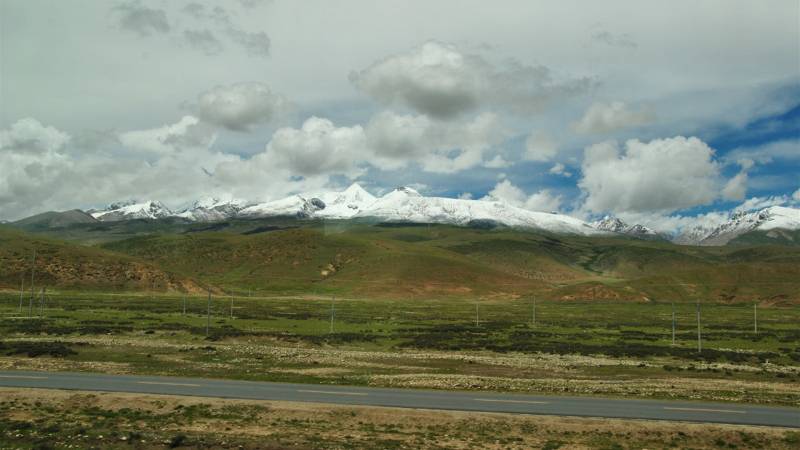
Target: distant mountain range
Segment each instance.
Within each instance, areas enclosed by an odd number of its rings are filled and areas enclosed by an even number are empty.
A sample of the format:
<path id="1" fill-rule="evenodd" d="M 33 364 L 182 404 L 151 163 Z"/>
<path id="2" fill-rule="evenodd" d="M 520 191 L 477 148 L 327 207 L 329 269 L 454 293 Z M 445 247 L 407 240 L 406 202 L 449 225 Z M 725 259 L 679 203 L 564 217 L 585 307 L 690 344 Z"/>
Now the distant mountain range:
<path id="1" fill-rule="evenodd" d="M 208 198 L 199 200 L 182 210 L 172 211 L 159 201 L 131 201 L 111 204 L 102 210 L 54 212 L 40 214 L 12 223 L 23 228 L 57 228 L 76 223 L 107 222 L 141 219 L 161 219 L 173 217 L 196 222 L 214 222 L 237 218 L 292 217 L 303 219 L 348 219 L 373 222 L 432 223 L 485 228 L 510 227 L 584 236 L 622 236 L 650 240 L 670 240 L 674 243 L 688 245 L 724 245 L 748 233 L 761 233 L 767 242 L 798 244 L 795 240 L 800 228 L 800 209 L 775 206 L 752 212 L 739 212 L 732 214 L 728 220 L 716 226 L 687 229 L 677 236 L 666 235 L 639 224 L 628 224 L 618 218 L 608 216 L 601 220 L 589 223 L 573 217 L 556 213 L 537 212 L 519 208 L 502 201 L 486 200 L 472 200 L 424 196 L 412 188 L 400 187 L 380 197 L 375 197 L 356 183 L 342 191 L 326 191 L 293 195 L 279 200 L 257 203 L 231 198 Z"/>

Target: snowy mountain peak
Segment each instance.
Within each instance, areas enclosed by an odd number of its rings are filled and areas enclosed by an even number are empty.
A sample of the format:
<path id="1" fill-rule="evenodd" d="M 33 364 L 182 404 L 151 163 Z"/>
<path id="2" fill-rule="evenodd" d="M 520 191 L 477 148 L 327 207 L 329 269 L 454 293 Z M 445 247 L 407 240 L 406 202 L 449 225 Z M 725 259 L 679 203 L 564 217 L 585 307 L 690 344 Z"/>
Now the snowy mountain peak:
<path id="1" fill-rule="evenodd" d="M 209 197 L 198 200 L 192 203 L 190 207 L 179 212 L 174 216 L 196 221 L 213 221 L 224 220 L 236 216 L 246 205 L 245 201 L 228 196 L 223 196 L 219 197 Z"/>
<path id="2" fill-rule="evenodd" d="M 727 220 L 715 226 L 697 226 L 683 231 L 674 241 L 681 244 L 702 245 L 723 245 L 743 234 L 756 230 L 768 230 L 777 229 L 796 230 L 800 229 L 800 209 L 796 208 L 779 206 L 772 206 L 760 210 L 752 211 L 738 211 L 731 213 Z"/>
<path id="3" fill-rule="evenodd" d="M 231 205 L 238 205 L 240 206 L 246 203 L 244 200 L 236 199 L 229 195 L 227 196 L 223 195 L 218 197 L 206 197 L 193 202 L 191 207 L 186 209 L 199 209 L 197 208 L 210 209 L 217 208 L 222 206 Z"/>
<path id="4" fill-rule="evenodd" d="M 646 239 L 659 237 L 659 234 L 653 230 L 649 228 L 639 224 L 630 225 L 618 218 L 609 216 L 606 216 L 601 220 L 593 222 L 589 225 L 599 230 L 607 231 Z"/>
<path id="5" fill-rule="evenodd" d="M 410 187 L 404 186 L 398 186 L 400 187 L 396 187 L 392 193 L 386 195 L 389 195 L 393 193 L 397 193 L 413 197 L 422 197 L 422 195 L 416 190 Z"/>
<path id="6" fill-rule="evenodd" d="M 100 211 L 96 211 L 91 214 L 94 218 L 103 221 L 114 221 L 136 219 L 157 219 L 171 216 L 174 214 L 168 208 L 158 201 L 149 200 L 144 202 L 137 202 L 133 201 L 114 203 L 110 204 L 108 208 Z"/>

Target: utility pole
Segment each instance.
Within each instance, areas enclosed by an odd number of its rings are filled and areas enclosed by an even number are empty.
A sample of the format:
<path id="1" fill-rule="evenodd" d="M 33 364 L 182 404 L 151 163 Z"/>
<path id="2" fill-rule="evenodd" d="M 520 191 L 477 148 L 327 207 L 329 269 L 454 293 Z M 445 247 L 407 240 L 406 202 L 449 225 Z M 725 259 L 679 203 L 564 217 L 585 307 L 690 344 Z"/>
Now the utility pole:
<path id="1" fill-rule="evenodd" d="M 702 349 L 701 328 L 701 320 L 700 305 L 700 301 L 698 297 L 696 305 L 697 325 L 697 335 L 698 353 L 701 353 Z"/>
<path id="2" fill-rule="evenodd" d="M 475 326 L 478 327 L 479 325 L 479 303 L 476 302 L 475 307 L 475 314 L 476 312 L 475 321 Z"/>
<path id="3" fill-rule="evenodd" d="M 331 307 L 330 314 L 331 312 L 330 319 L 330 332 L 331 334 L 334 332 L 334 328 L 335 308 L 335 303 L 334 305 L 335 300 L 335 296 L 332 296 L 331 301 Z"/>
<path id="4" fill-rule="evenodd" d="M 233 319 L 233 315 L 234 301 L 234 296 L 231 296 L 230 311 L 230 318 Z"/>
<path id="5" fill-rule="evenodd" d="M 34 248 L 32 261 L 31 276 L 31 294 L 29 302 L 29 312 L 28 316 L 31 317 L 32 315 L 33 300 L 35 295 L 34 286 L 35 267 L 36 255 L 36 249 Z"/>
<path id="6" fill-rule="evenodd" d="M 184 292 L 183 297 L 183 311 L 182 315 L 184 315 L 185 317 L 186 311 L 186 295 Z"/>
<path id="7" fill-rule="evenodd" d="M 758 332 L 757 315 L 757 303 L 754 303 L 754 332 L 757 336 Z"/>
<path id="8" fill-rule="evenodd" d="M 24 274 L 21 278 L 21 284 L 19 300 L 19 307 L 18 314 L 21 314 L 23 302 L 24 290 Z"/>
<path id="9" fill-rule="evenodd" d="M 44 306 L 45 294 L 46 288 L 42 286 L 40 293 L 40 316 L 43 316 L 44 312 Z"/>
<path id="10" fill-rule="evenodd" d="M 672 345 L 674 346 L 676 342 L 676 324 L 675 305 L 673 300 L 672 305 Z"/>
<path id="11" fill-rule="evenodd" d="M 534 294 L 533 298 L 532 309 L 532 325 L 535 329 L 536 325 L 536 297 Z"/>
<path id="12" fill-rule="evenodd" d="M 207 319 L 206 330 L 206 334 L 207 338 L 209 336 L 210 322 L 211 300 L 211 292 L 209 288 L 208 292 L 207 309 Z"/>

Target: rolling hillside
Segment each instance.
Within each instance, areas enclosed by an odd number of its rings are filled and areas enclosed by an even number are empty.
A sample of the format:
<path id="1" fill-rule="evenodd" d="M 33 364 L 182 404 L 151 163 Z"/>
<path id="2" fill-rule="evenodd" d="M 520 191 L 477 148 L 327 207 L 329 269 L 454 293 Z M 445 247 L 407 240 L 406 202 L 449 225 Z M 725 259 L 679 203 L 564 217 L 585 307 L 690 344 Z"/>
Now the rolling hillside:
<path id="1" fill-rule="evenodd" d="M 698 298 L 727 302 L 748 301 L 797 302 L 800 283 L 800 248 L 776 246 L 736 247 L 691 247 L 636 239 L 563 236 L 512 230 L 484 230 L 438 225 L 361 225 L 344 222 L 329 224 L 296 222 L 292 228 L 258 226 L 259 222 L 233 223 L 221 230 L 141 236 L 103 244 L 103 248 L 151 262 L 166 270 L 202 280 L 226 290 L 243 292 L 249 289 L 303 293 L 337 293 L 375 297 L 429 297 L 452 296 L 498 298 L 518 297 L 535 293 L 557 299 L 686 300 Z"/>
<path id="2" fill-rule="evenodd" d="M 34 249 L 36 250 L 35 275 L 35 286 L 39 287 L 43 286 L 76 289 L 103 290 L 138 290 L 155 289 L 161 291 L 167 290 L 200 291 L 200 285 L 189 278 L 165 271 L 150 263 L 128 256 L 93 247 L 83 246 L 27 233 L 0 225 L 0 288 L 11 289 L 18 289 L 24 277 L 25 289 L 30 289 L 31 266 Z"/>
<path id="3" fill-rule="evenodd" d="M 150 290 L 155 280 L 156 289 L 188 291 L 208 285 L 218 292 L 310 295 L 335 294 L 368 298 L 518 298 L 534 294 L 562 300 L 613 299 L 623 301 L 659 300 L 736 302 L 751 301 L 780 304 L 800 302 L 800 246 L 741 245 L 720 247 L 698 247 L 621 237 L 569 236 L 509 229 L 482 229 L 441 225 L 385 224 L 370 225 L 347 221 L 307 221 L 288 218 L 273 218 L 198 224 L 173 219 L 125 221 L 99 224 L 74 224 L 61 228 L 49 228 L 36 235 L 5 227 L 0 230 L 0 282 L 5 287 L 16 288 L 28 266 L 34 245 L 41 256 L 36 266 L 43 280 L 59 286 L 80 288 Z"/>

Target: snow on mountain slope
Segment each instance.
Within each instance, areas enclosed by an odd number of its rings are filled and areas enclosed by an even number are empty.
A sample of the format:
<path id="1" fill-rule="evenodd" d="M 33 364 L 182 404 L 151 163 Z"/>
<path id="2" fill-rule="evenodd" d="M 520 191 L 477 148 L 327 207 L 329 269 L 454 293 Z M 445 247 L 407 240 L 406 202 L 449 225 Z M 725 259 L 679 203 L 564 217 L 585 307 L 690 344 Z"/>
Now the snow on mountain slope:
<path id="1" fill-rule="evenodd" d="M 326 192 L 298 194 L 282 199 L 254 205 L 243 209 L 240 214 L 247 217 L 282 216 L 315 217 L 323 218 L 344 219 L 354 216 L 375 202 L 375 197 L 370 194 L 359 185 L 355 183 L 342 192 Z"/>
<path id="2" fill-rule="evenodd" d="M 194 221 L 205 222 L 223 220 L 237 216 L 241 210 L 245 208 L 247 202 L 229 197 L 220 198 L 212 197 L 207 198 L 196 201 L 189 207 L 174 215 L 180 217 Z"/>
<path id="3" fill-rule="evenodd" d="M 796 230 L 800 229 L 800 209 L 780 206 L 772 206 L 761 210 L 749 212 L 742 211 L 732 214 L 728 220 L 715 227 L 696 227 L 685 231 L 673 240 L 674 243 L 700 245 L 723 245 L 743 234 L 757 230 L 768 230 L 779 229 Z"/>
<path id="4" fill-rule="evenodd" d="M 423 196 L 411 188 L 401 187 L 379 198 L 374 197 L 357 184 L 353 184 L 344 191 L 301 194 L 248 207 L 241 211 L 240 215 L 246 217 L 291 216 L 310 218 L 352 219 L 365 219 L 394 222 L 438 223 L 458 225 L 495 224 L 544 230 L 553 232 L 586 235 L 607 234 L 607 232 L 595 229 L 579 219 L 557 214 L 530 211 L 515 207 L 503 202 L 496 202 Z"/>
<path id="5" fill-rule="evenodd" d="M 491 222 L 509 226 L 537 229 L 559 233 L 590 235 L 606 234 L 606 232 L 593 228 L 581 220 L 558 214 L 530 211 L 512 206 L 505 202 L 459 199 L 439 197 L 425 197 L 409 187 L 401 187 L 379 198 L 368 208 L 357 214 L 354 218 L 372 218 L 392 222 L 438 223 L 460 225 Z"/>
<path id="6" fill-rule="evenodd" d="M 662 237 L 660 234 L 653 230 L 640 224 L 630 225 L 618 218 L 607 216 L 601 220 L 590 223 L 591 226 L 597 229 L 627 235 L 638 238 L 645 239 L 657 239 Z"/>
<path id="7" fill-rule="evenodd" d="M 174 214 L 165 206 L 161 202 L 155 201 L 147 201 L 138 203 L 134 201 L 119 203 L 113 203 L 104 210 L 91 212 L 92 217 L 101 221 L 115 221 L 135 219 L 155 219 L 173 216 Z"/>

